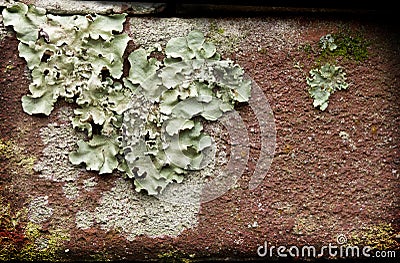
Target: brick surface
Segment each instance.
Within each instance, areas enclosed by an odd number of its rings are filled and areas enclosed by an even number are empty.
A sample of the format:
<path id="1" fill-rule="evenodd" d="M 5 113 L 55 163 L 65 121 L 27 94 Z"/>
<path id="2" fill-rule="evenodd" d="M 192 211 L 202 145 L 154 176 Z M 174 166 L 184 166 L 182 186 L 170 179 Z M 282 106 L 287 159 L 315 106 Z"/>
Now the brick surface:
<path id="1" fill-rule="evenodd" d="M 134 16 L 141 13 L 152 14 L 159 6 L 124 2 L 68 1 L 37 1 L 28 1 L 57 14 L 131 12 L 124 30 L 132 39 L 131 49 L 139 47 L 150 48 L 159 44 L 163 49 L 171 37 L 184 36 L 192 29 L 201 30 L 214 43 L 224 59 L 231 59 L 243 67 L 260 91 L 255 98 L 263 98 L 261 111 L 271 109 L 272 123 L 267 141 L 262 140 L 262 121 L 256 117 L 256 106 L 240 105 L 237 110 L 247 129 L 249 158 L 240 177 L 233 181 L 230 189 L 209 202 L 201 202 L 198 196 L 180 198 L 188 202 L 174 202 L 137 193 L 129 180 L 124 180 L 119 173 L 102 176 L 70 164 L 68 154 L 83 135 L 73 129 L 69 120 L 73 111 L 67 103 L 59 102 L 50 117 L 30 116 L 22 111 L 20 97 L 28 92 L 29 72 L 23 59 L 18 56 L 18 43 L 12 31 L 1 26 L 0 101 L 1 115 L 0 176 L 1 204 L 0 253 L 14 253 L 16 258 L 36 260 L 61 258 L 65 260 L 128 260 L 186 262 L 192 260 L 264 260 L 256 253 L 260 246 L 321 246 L 339 243 L 338 236 L 345 237 L 349 244 L 366 245 L 398 252 L 399 246 L 396 235 L 399 231 L 399 107 L 399 67 L 398 30 L 384 20 L 321 14 L 244 17 L 161 18 Z M 337 32 L 360 34 L 369 41 L 369 59 L 358 63 L 352 58 L 336 58 L 336 62 L 345 68 L 350 88 L 333 94 L 325 113 L 313 108 L 305 80 L 310 70 L 318 65 L 320 36 Z M 220 145 L 216 156 L 217 164 L 190 175 L 183 183 L 191 187 L 204 186 L 207 177 L 212 179 L 223 171 L 233 144 L 223 140 L 230 133 L 220 124 L 208 127 Z M 265 169 L 256 188 L 248 188 L 254 174 L 263 164 Z M 274 159 L 261 159 L 263 146 L 269 149 Z"/>

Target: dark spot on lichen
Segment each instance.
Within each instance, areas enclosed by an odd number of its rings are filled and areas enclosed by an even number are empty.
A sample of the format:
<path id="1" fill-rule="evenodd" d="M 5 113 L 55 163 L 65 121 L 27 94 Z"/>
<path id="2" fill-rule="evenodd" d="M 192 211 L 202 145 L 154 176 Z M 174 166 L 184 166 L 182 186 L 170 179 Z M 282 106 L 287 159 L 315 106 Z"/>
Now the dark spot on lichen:
<path id="1" fill-rule="evenodd" d="M 51 57 L 52 56 L 54 55 L 54 52 L 49 50 L 46 50 L 43 54 L 41 58 L 41 62 L 45 62 L 44 63 L 48 62 L 48 61 Z"/>
<path id="2" fill-rule="evenodd" d="M 104 83 L 107 79 L 108 78 L 111 76 L 110 71 L 105 67 L 103 67 L 100 73 L 102 83 L 103 81 Z"/>

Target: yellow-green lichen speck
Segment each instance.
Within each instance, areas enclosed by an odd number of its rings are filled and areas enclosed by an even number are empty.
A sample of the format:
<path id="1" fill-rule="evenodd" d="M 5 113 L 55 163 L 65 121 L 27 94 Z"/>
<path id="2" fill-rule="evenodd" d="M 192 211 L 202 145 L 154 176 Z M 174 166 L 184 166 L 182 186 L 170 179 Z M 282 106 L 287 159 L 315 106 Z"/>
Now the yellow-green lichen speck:
<path id="1" fill-rule="evenodd" d="M 388 250 L 393 249 L 399 246 L 399 245 L 395 238 L 395 231 L 390 223 L 382 223 L 380 224 L 374 225 L 364 228 L 356 233 L 353 234 L 349 239 L 349 245 L 356 245 L 361 246 L 359 245 L 368 246 L 372 249 L 381 250 Z"/>

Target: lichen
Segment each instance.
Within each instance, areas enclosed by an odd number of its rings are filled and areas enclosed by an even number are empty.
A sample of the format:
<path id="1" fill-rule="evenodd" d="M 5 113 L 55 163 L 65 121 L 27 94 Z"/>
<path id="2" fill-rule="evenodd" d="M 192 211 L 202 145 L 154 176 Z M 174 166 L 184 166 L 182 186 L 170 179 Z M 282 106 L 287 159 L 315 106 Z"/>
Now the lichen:
<path id="1" fill-rule="evenodd" d="M 46 10 L 18 3 L 13 6 L 3 10 L 4 24 L 8 26 L 12 26 L 17 33 L 17 37 L 20 41 L 19 48 L 20 56 L 26 59 L 32 78 L 32 83 L 29 88 L 31 93 L 22 98 L 23 110 L 29 114 L 41 114 L 50 115 L 58 98 L 63 98 L 67 101 L 76 103 L 79 107 L 74 111 L 75 115 L 72 119 L 73 126 L 79 129 L 85 130 L 91 138 L 94 124 L 102 127 L 100 133 L 92 136 L 110 142 L 116 137 L 115 132 L 118 128 L 118 115 L 124 111 L 124 100 L 126 91 L 119 82 L 114 82 L 112 78 L 120 78 L 122 74 L 122 56 L 129 40 L 128 35 L 117 33 L 122 31 L 125 14 L 105 16 L 101 15 L 71 16 L 57 16 L 46 14 Z M 112 171 L 116 166 L 107 162 L 111 167 L 101 164 L 100 173 Z M 82 146 L 87 142 L 79 141 Z M 104 162 L 100 156 L 99 160 Z"/>
<path id="2" fill-rule="evenodd" d="M 16 211 L 12 210 L 10 204 L 5 202 L 1 197 L 0 199 L 0 261 L 60 261 L 65 259 L 64 248 L 63 242 L 69 240 L 69 235 L 66 231 L 58 230 L 43 231 L 40 225 L 29 221 L 27 221 L 28 213 L 27 209 L 23 209 Z"/>
<path id="3" fill-rule="evenodd" d="M 146 235 L 151 237 L 170 236 L 177 236 L 185 229 L 195 226 L 198 221 L 197 217 L 199 206 L 193 203 L 187 204 L 184 203 L 176 204 L 148 196 L 137 193 L 132 187 L 131 182 L 120 178 L 116 180 L 115 186 L 102 196 L 97 207 L 91 211 L 83 209 L 77 212 L 75 222 L 78 229 L 87 229 L 97 226 L 107 231 L 114 230 L 118 232 L 129 241 L 134 240 L 137 236 Z"/>
<path id="4" fill-rule="evenodd" d="M 335 44 L 335 40 L 333 36 L 331 34 L 327 34 L 327 35 L 321 37 L 319 42 L 320 46 L 323 51 L 328 50 L 332 52 L 336 49 L 337 49 L 337 45 Z"/>
<path id="5" fill-rule="evenodd" d="M 33 223 L 29 222 L 25 229 L 25 234 L 29 242 L 15 255 L 17 260 L 26 261 L 50 261 L 54 262 L 61 261 L 65 261 L 66 258 L 64 245 L 63 242 L 69 240 L 69 234 L 63 231 L 50 231 L 47 233 L 42 231 L 41 226 Z"/>
<path id="6" fill-rule="evenodd" d="M 174 37 L 169 40 L 165 48 L 165 58 L 162 62 L 149 57 L 151 50 L 138 49 L 131 53 L 128 58 L 131 65 L 128 77 L 121 80 L 123 69 L 123 55 L 129 39 L 127 34 L 121 33 L 126 14 L 112 15 L 108 16 L 92 14 L 84 16 L 58 16 L 47 14 L 45 9 L 18 3 L 3 10 L 4 24 L 13 27 L 20 42 L 19 47 L 20 56 L 26 60 L 32 76 L 32 82 L 29 88 L 31 93 L 22 97 L 22 105 L 25 113 L 49 115 L 53 111 L 55 102 L 60 98 L 78 105 L 72 118 L 73 127 L 86 132 L 89 140 L 81 140 L 77 142 L 78 149 L 69 154 L 69 159 L 74 166 L 84 164 L 87 170 L 97 171 L 101 174 L 109 174 L 118 169 L 134 180 L 137 191 L 146 190 L 149 195 L 160 194 L 166 186 L 173 182 L 182 182 L 184 174 L 192 170 L 200 170 L 203 165 L 204 153 L 212 144 L 212 138 L 203 132 L 201 120 L 216 121 L 226 112 L 231 111 L 237 102 L 248 102 L 250 94 L 250 81 L 244 81 L 242 69 L 231 61 L 221 61 L 213 43 L 207 42 L 200 31 L 194 30 L 184 37 Z"/>
<path id="7" fill-rule="evenodd" d="M 72 166 L 69 160 L 69 153 L 76 149 L 76 141 L 83 139 L 83 134 L 73 129 L 73 128 L 69 122 L 69 118 L 73 116 L 72 109 L 65 107 L 57 109 L 57 122 L 53 122 L 41 128 L 39 132 L 42 141 L 44 145 L 42 152 L 42 155 L 33 167 L 38 174 L 39 177 L 58 182 L 71 182 L 75 181 L 79 178 L 80 168 L 75 166 Z"/>
<path id="8" fill-rule="evenodd" d="M 16 150 L 12 142 L 10 141 L 3 141 L 1 138 L 0 141 L 0 160 L 7 160 L 12 158 L 15 156 L 15 152 Z"/>
<path id="9" fill-rule="evenodd" d="M 313 103 L 314 107 L 318 107 L 323 111 L 327 108 L 329 100 L 330 95 L 334 93 L 337 90 L 348 89 L 348 83 L 346 83 L 346 79 L 345 74 L 342 68 L 338 66 L 332 65 L 327 63 L 319 68 L 314 69 L 310 70 L 311 77 L 307 77 L 306 81 L 309 86 L 309 92 L 310 96 L 314 99 Z"/>
<path id="10" fill-rule="evenodd" d="M 0 160 L 11 164 L 10 168 L 12 172 L 18 172 L 21 168 L 24 172 L 31 173 L 33 172 L 33 168 L 36 158 L 28 155 L 24 153 L 23 148 L 18 145 L 15 141 L 11 140 L 2 140 L 0 137 Z"/>
<path id="11" fill-rule="evenodd" d="M 212 145 L 212 138 L 203 132 L 201 120 L 216 121 L 226 112 L 233 110 L 235 103 L 248 101 L 250 94 L 250 82 L 243 79 L 243 70 L 231 61 L 221 61 L 214 45 L 206 41 L 202 33 L 194 30 L 185 37 L 172 38 L 167 44 L 165 49 L 166 57 L 161 64 L 153 58 L 148 59 L 150 54 L 145 49 L 139 49 L 130 54 L 131 71 L 123 83 L 136 89 L 136 93 L 133 99 L 132 108 L 124 113 L 123 130 L 123 146 L 126 164 L 120 168 L 128 173 L 128 177 L 135 178 L 136 190 L 144 189 L 150 194 L 160 194 L 168 184 L 174 182 L 182 182 L 184 176 L 188 171 L 201 169 L 205 151 Z M 139 65 L 142 70 L 134 70 Z M 140 105 L 144 105 L 143 109 L 138 110 Z"/>
<path id="12" fill-rule="evenodd" d="M 67 198 L 71 200 L 78 198 L 79 194 L 79 189 L 78 185 L 74 182 L 66 182 L 64 186 L 63 187 L 63 191 L 66 197 Z"/>
<path id="13" fill-rule="evenodd" d="M 348 245 L 355 246 L 369 246 L 373 250 L 381 250 L 379 251 L 398 249 L 400 245 L 398 241 L 395 240 L 396 233 L 393 227 L 390 223 L 380 223 L 380 224 L 364 227 L 358 231 L 353 233 L 349 238 Z"/>
<path id="14" fill-rule="evenodd" d="M 320 55 L 318 60 L 323 61 L 328 61 L 332 58 L 343 57 L 343 58 L 359 62 L 368 59 L 368 47 L 370 43 L 364 39 L 360 32 L 355 34 L 341 32 L 337 32 L 339 33 L 329 34 L 321 37 L 319 43 L 321 50 Z"/>
<path id="15" fill-rule="evenodd" d="M 323 111 L 327 108 L 330 95 L 337 90 L 349 88 L 348 87 L 343 67 L 335 66 L 338 57 L 340 57 L 358 62 L 366 60 L 368 57 L 368 49 L 369 43 L 364 39 L 360 33 L 353 36 L 349 33 L 340 32 L 338 33 L 323 35 L 318 42 L 320 49 L 318 53 L 317 63 L 320 65 L 319 68 L 313 68 L 310 72 L 311 77 L 307 77 L 306 81 L 310 87 L 308 90 L 310 95 L 314 100 L 313 105 Z M 314 51 L 309 43 L 303 46 L 303 50 L 308 53 Z"/>
<path id="16" fill-rule="evenodd" d="M 51 217 L 53 213 L 53 209 L 49 206 L 48 201 L 48 196 L 38 196 L 40 197 L 36 197 L 30 202 L 28 210 L 28 216 L 29 220 L 35 223 L 42 223 L 46 221 Z"/>
<path id="17" fill-rule="evenodd" d="M 158 256 L 159 262 L 166 263 L 188 263 L 192 262 L 195 255 L 193 254 L 188 255 L 188 254 L 183 252 L 179 250 L 172 250 L 170 251 L 158 254 Z"/>

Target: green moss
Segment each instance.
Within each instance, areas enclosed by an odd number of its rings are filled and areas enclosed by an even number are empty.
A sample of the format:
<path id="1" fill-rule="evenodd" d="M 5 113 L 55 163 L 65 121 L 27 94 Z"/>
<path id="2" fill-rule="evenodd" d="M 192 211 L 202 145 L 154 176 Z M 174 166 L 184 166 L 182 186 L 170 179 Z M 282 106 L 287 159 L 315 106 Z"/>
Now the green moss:
<path id="1" fill-rule="evenodd" d="M 305 43 L 307 44 L 300 45 L 298 48 L 298 50 L 301 50 L 310 55 L 311 54 L 315 53 L 314 52 L 312 45 L 309 43 Z"/>
<path id="2" fill-rule="evenodd" d="M 265 54 L 264 55 L 268 54 L 268 49 L 264 47 L 261 48 L 257 51 L 261 54 Z"/>
<path id="3" fill-rule="evenodd" d="M 209 28 L 210 31 L 215 33 L 222 34 L 226 31 L 223 28 L 219 27 L 218 27 L 217 23 L 213 22 L 211 22 Z"/>
<path id="4" fill-rule="evenodd" d="M 365 40 L 361 33 L 357 33 L 353 34 L 345 32 L 341 32 L 330 35 L 333 37 L 336 48 L 332 50 L 328 48 L 323 49 L 320 55 L 318 60 L 322 62 L 323 61 L 329 61 L 338 57 L 341 57 L 350 60 L 361 62 L 368 59 L 368 46 L 371 44 L 366 40 Z"/>
<path id="5" fill-rule="evenodd" d="M 240 35 L 236 32 L 228 28 L 226 29 L 222 28 L 218 23 L 218 21 L 211 21 L 209 25 L 209 29 L 207 35 L 207 40 L 215 44 L 219 52 L 223 57 L 228 56 L 236 52 L 240 42 L 247 37 L 247 32 L 242 31 Z"/>
<path id="6" fill-rule="evenodd" d="M 381 224 L 370 226 L 365 228 L 358 232 L 353 234 L 349 239 L 348 245 L 352 245 L 365 246 L 369 246 L 373 249 L 380 250 L 387 250 L 397 248 L 400 244 L 396 241 L 395 236 L 395 231 L 390 223 L 381 223 Z"/>
<path id="7" fill-rule="evenodd" d="M 165 263 L 190 263 L 194 257 L 194 255 L 192 254 L 188 255 L 185 253 L 181 251 L 175 250 L 171 251 L 170 251 L 163 253 L 158 254 L 159 261 Z"/>
<path id="8" fill-rule="evenodd" d="M 89 261 L 94 261 L 103 262 L 112 261 L 112 259 L 110 255 L 105 251 L 101 252 L 100 252 L 90 255 L 91 260 Z"/>

